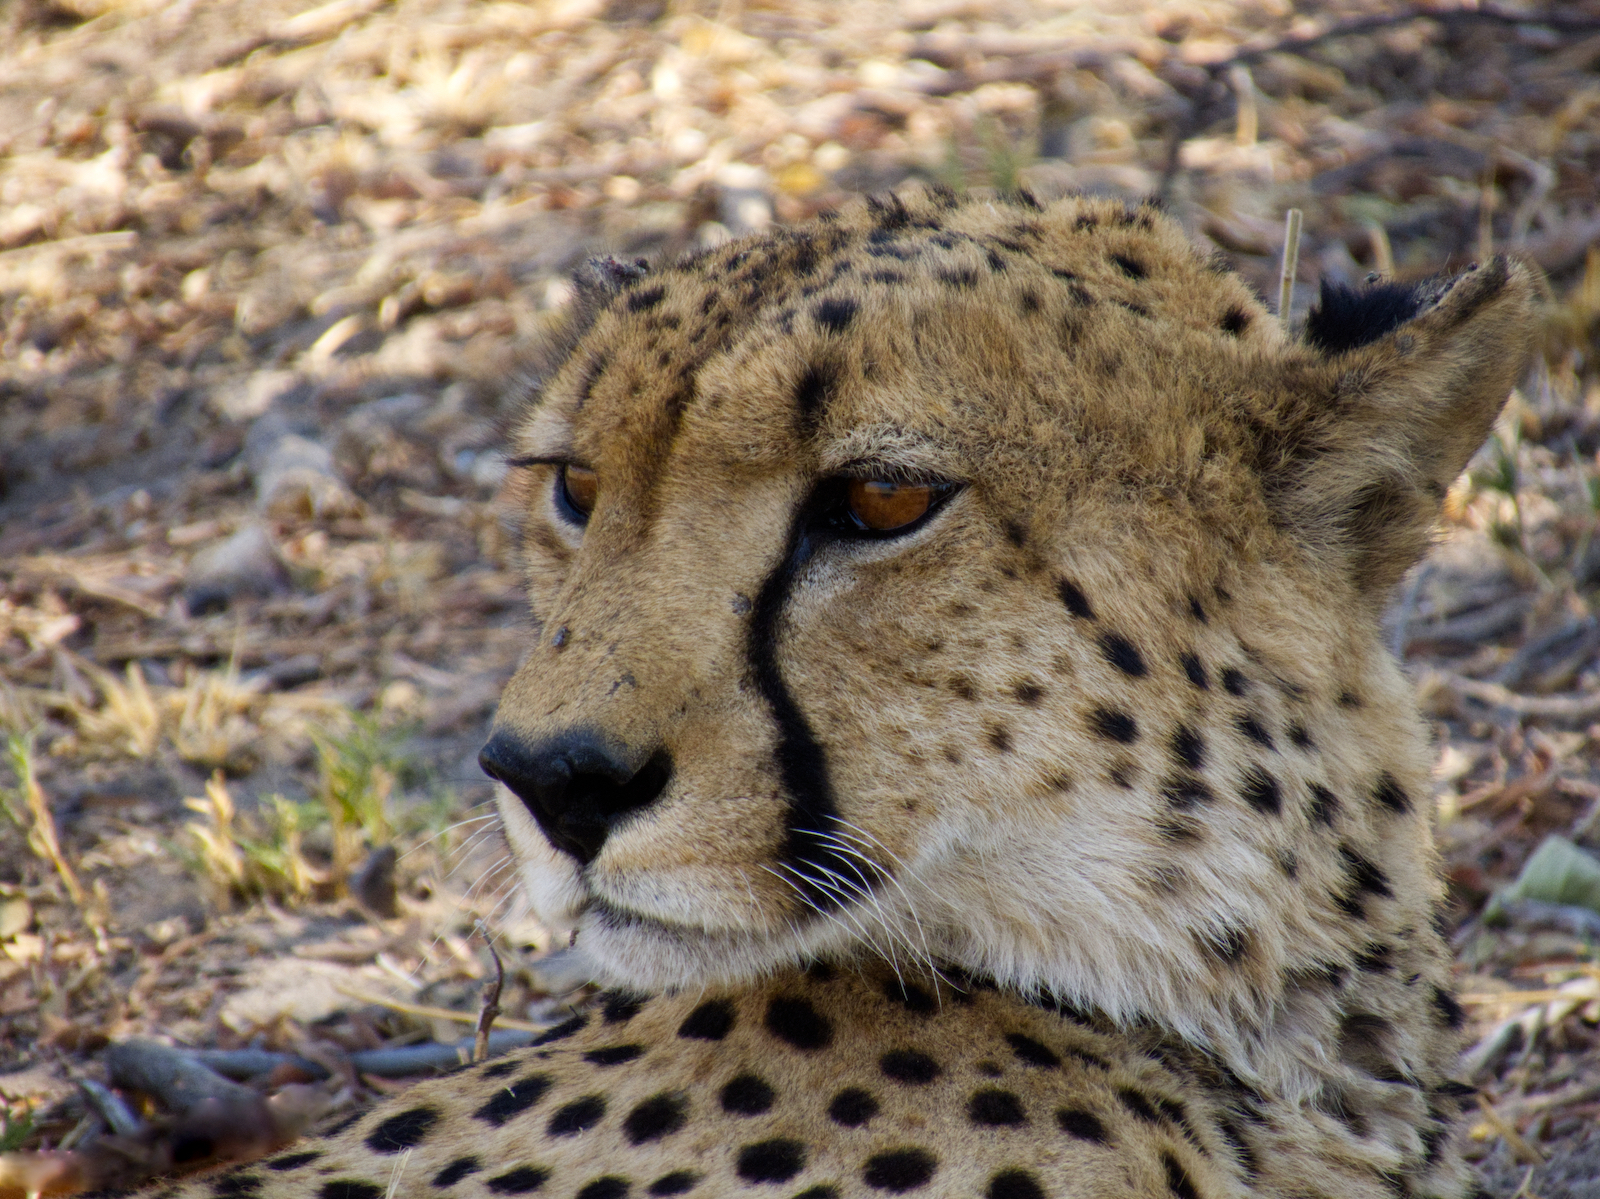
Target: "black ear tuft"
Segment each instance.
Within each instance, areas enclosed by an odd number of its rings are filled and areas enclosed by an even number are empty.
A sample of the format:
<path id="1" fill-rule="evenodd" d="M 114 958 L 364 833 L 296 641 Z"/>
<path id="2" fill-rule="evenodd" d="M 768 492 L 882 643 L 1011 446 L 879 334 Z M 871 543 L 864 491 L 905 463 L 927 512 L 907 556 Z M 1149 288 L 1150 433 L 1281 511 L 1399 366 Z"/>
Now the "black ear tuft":
<path id="1" fill-rule="evenodd" d="M 1381 283 L 1360 290 L 1323 280 L 1318 302 L 1308 314 L 1304 334 L 1306 344 L 1329 355 L 1346 352 L 1375 341 L 1416 316 L 1428 303 L 1433 291 L 1427 283 L 1413 285 Z"/>

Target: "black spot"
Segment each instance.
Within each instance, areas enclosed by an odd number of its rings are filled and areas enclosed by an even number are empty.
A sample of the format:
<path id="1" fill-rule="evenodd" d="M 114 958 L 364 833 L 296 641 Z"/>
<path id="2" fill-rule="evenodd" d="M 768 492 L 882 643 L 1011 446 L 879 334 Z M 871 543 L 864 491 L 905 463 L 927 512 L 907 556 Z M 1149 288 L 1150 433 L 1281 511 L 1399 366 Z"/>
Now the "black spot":
<path id="1" fill-rule="evenodd" d="M 1384 772 L 1379 777 L 1373 791 L 1373 800 L 1394 813 L 1401 814 L 1410 811 L 1411 801 L 1396 779 L 1389 772 Z"/>
<path id="2" fill-rule="evenodd" d="M 588 1023 L 588 1017 L 580 1013 L 547 1030 L 532 1041 L 531 1045 L 540 1046 L 571 1037 L 586 1027 Z"/>
<path id="3" fill-rule="evenodd" d="M 1012 1092 L 991 1086 L 976 1091 L 971 1097 L 968 1106 L 968 1117 L 975 1124 L 983 1126 L 1008 1127 L 1026 1124 L 1027 1117 L 1019 1097 Z"/>
<path id="4" fill-rule="evenodd" d="M 1235 668 L 1230 667 L 1223 670 L 1221 678 L 1224 689 L 1231 695 L 1242 696 L 1248 688 L 1250 682 L 1243 673 Z"/>
<path id="5" fill-rule="evenodd" d="M 1185 725 L 1179 725 L 1174 732 L 1172 740 L 1173 752 L 1182 765 L 1192 770 L 1202 769 L 1204 765 L 1205 747 L 1202 739 L 1197 732 Z"/>
<path id="6" fill-rule="evenodd" d="M 1203 624 L 1208 622 L 1208 618 L 1204 608 L 1199 599 L 1191 596 L 1188 601 L 1191 615 L 1198 621 Z"/>
<path id="7" fill-rule="evenodd" d="M 1090 723 L 1094 731 L 1103 737 L 1125 744 L 1134 742 L 1138 737 L 1137 725 L 1133 717 L 1120 711 L 1097 707 L 1090 712 Z"/>
<path id="8" fill-rule="evenodd" d="M 1314 742 L 1309 732 L 1303 724 L 1294 721 L 1289 727 L 1288 734 L 1291 741 L 1297 748 L 1304 750 L 1314 749 Z"/>
<path id="9" fill-rule="evenodd" d="M 1263 770 L 1252 767 L 1245 775 L 1241 789 L 1242 798 L 1260 813 L 1278 814 L 1281 809 L 1281 794 L 1278 782 L 1275 778 Z"/>
<path id="10" fill-rule="evenodd" d="M 1003 726 L 990 726 L 987 730 L 987 738 L 992 747 L 999 753 L 1010 753 L 1012 748 L 1012 741 L 1010 731 Z"/>
<path id="11" fill-rule="evenodd" d="M 735 1020 L 735 1009 L 731 1001 L 724 999 L 714 999 L 700 1004 L 687 1016 L 679 1028 L 678 1035 L 684 1038 L 718 1041 L 722 1040 L 733 1027 Z"/>
<path id="12" fill-rule="evenodd" d="M 267 1169 L 277 1172 L 282 1172 L 296 1169 L 318 1159 L 322 1156 L 321 1152 L 311 1151 L 283 1155 L 269 1160 L 264 1163 Z"/>
<path id="13" fill-rule="evenodd" d="M 604 1096 L 593 1094 L 571 1101 L 556 1110 L 547 1125 L 547 1133 L 552 1136 L 568 1136 L 580 1133 L 595 1125 L 604 1117 L 607 1105 Z"/>
<path id="14" fill-rule="evenodd" d="M 1270 749 L 1276 748 L 1269 733 L 1253 715 L 1245 714 L 1236 718 L 1235 724 L 1239 731 L 1251 740 L 1264 747 Z"/>
<path id="15" fill-rule="evenodd" d="M 1394 964 L 1391 959 L 1392 947 L 1384 943 L 1372 942 L 1364 946 L 1362 952 L 1353 959 L 1352 964 L 1359 970 L 1370 973 L 1386 973 L 1394 971 Z"/>
<path id="16" fill-rule="evenodd" d="M 814 420 L 829 401 L 838 381 L 838 368 L 833 362 L 814 362 L 807 365 L 796 382 L 793 393 L 794 404 L 806 421 Z"/>
<path id="17" fill-rule="evenodd" d="M 1236 1124 L 1224 1115 L 1216 1120 L 1216 1127 L 1223 1140 L 1230 1146 L 1246 1177 L 1252 1179 L 1256 1177 L 1259 1171 L 1259 1161 L 1255 1153 Z"/>
<path id="18" fill-rule="evenodd" d="M 318 1192 L 318 1199 L 383 1199 L 385 1192 L 383 1188 L 366 1181 L 346 1179 L 337 1179 L 323 1183 Z"/>
<path id="19" fill-rule="evenodd" d="M 622 1023 L 632 1019 L 644 1005 L 648 997 L 624 991 L 606 991 L 599 996 L 604 1022 L 608 1024 Z"/>
<path id="20" fill-rule="evenodd" d="M 882 1055 L 879 1061 L 880 1070 L 888 1077 L 898 1082 L 910 1085 L 924 1085 L 931 1082 L 939 1076 L 941 1068 L 935 1060 L 927 1054 L 914 1050 L 892 1050 Z"/>
<path id="21" fill-rule="evenodd" d="M 1148 308 L 1140 304 L 1125 300 L 1118 300 L 1114 302 L 1126 310 L 1140 317 L 1149 318 L 1151 314 Z"/>
<path id="22" fill-rule="evenodd" d="M 577 1192 L 576 1199 L 625 1199 L 630 1188 L 629 1180 L 616 1176 L 603 1176 L 588 1183 Z"/>
<path id="23" fill-rule="evenodd" d="M 924 1148 L 908 1147 L 879 1153 L 867 1158 L 863 1172 L 863 1179 L 871 1188 L 897 1193 L 918 1189 L 930 1181 L 938 1166 L 937 1158 Z"/>
<path id="24" fill-rule="evenodd" d="M 482 1067 L 479 1072 L 481 1077 L 492 1078 L 502 1077 L 515 1071 L 521 1063 L 514 1059 L 504 1059 L 497 1062 L 492 1062 Z"/>
<path id="25" fill-rule="evenodd" d="M 1199 1199 L 1198 1191 L 1186 1170 L 1171 1153 L 1163 1152 L 1161 1156 L 1165 1171 L 1168 1188 L 1177 1199 Z"/>
<path id="26" fill-rule="evenodd" d="M 1434 1093 L 1451 1097 L 1457 1100 L 1461 1100 L 1478 1095 L 1478 1088 L 1470 1084 L 1456 1080 L 1447 1080 L 1433 1088 Z M 1455 1003 L 1452 998 L 1451 1003 Z"/>
<path id="27" fill-rule="evenodd" d="M 1023 314 L 1030 315 L 1038 311 L 1040 307 L 1039 297 L 1030 289 L 1024 289 L 1018 293 L 1018 307 Z"/>
<path id="28" fill-rule="evenodd" d="M 1116 633 L 1105 633 L 1099 639 L 1099 645 L 1102 653 L 1109 663 L 1131 677 L 1142 677 L 1146 672 L 1146 666 L 1138 650 L 1130 641 Z"/>
<path id="29" fill-rule="evenodd" d="M 1180 662 L 1190 682 L 1199 689 L 1205 690 L 1209 689 L 1209 681 L 1204 666 L 1196 655 L 1192 653 L 1186 653 L 1181 656 Z"/>
<path id="30" fill-rule="evenodd" d="M 692 1189 L 699 1181 L 699 1176 L 692 1171 L 680 1170 L 662 1176 L 651 1183 L 647 1189 L 648 1193 L 654 1196 L 669 1196 L 683 1194 Z"/>
<path id="31" fill-rule="evenodd" d="M 1040 1042 L 1021 1033 L 1006 1033 L 1004 1038 L 1020 1061 L 1032 1066 L 1049 1068 L 1059 1066 L 1061 1062 L 1059 1055 Z"/>
<path id="32" fill-rule="evenodd" d="M 253 1195 L 259 1191 L 263 1183 L 262 1178 L 258 1175 L 246 1173 L 230 1173 L 215 1178 L 211 1185 L 212 1194 L 219 1199 L 225 1199 L 229 1197 Z M 106 1191 L 99 1191 L 98 1195 L 105 1196 Z M 125 1191 L 112 1193 L 131 1194 Z"/>
<path id="33" fill-rule="evenodd" d="M 1348 844 L 1342 844 L 1339 852 L 1356 891 L 1387 897 L 1392 897 L 1391 885 L 1382 869 Z"/>
<path id="34" fill-rule="evenodd" d="M 762 1114 L 771 1108 L 775 1100 L 775 1093 L 770 1085 L 758 1076 L 748 1072 L 736 1076 L 725 1085 L 720 1094 L 720 1102 L 723 1110 L 728 1113 L 747 1117 Z"/>
<path id="35" fill-rule="evenodd" d="M 1235 306 L 1225 312 L 1219 322 L 1219 327 L 1225 332 L 1236 337 L 1241 335 L 1249 326 L 1252 316 L 1243 308 Z"/>
<path id="36" fill-rule="evenodd" d="M 474 1112 L 476 1118 L 498 1127 L 535 1105 L 551 1087 L 553 1081 L 548 1075 L 537 1074 L 527 1076 L 497 1090 L 488 1102 Z"/>
<path id="37" fill-rule="evenodd" d="M 1103 1123 L 1093 1114 L 1084 1109 L 1065 1108 L 1057 1109 L 1056 1116 L 1058 1124 L 1063 1131 L 1074 1137 L 1097 1144 L 1107 1143 L 1108 1136 Z"/>
<path id="38" fill-rule="evenodd" d="M 1046 1192 L 1033 1174 L 1021 1168 L 1008 1168 L 994 1174 L 985 1193 L 988 1199 L 1046 1199 Z"/>
<path id="39" fill-rule="evenodd" d="M 526 1194 L 540 1189 L 550 1176 L 550 1170 L 535 1166 L 522 1166 L 485 1180 L 485 1186 L 489 1191 L 499 1194 Z"/>
<path id="40" fill-rule="evenodd" d="M 839 1199 L 840 1191 L 834 1184 L 818 1184 L 797 1193 L 792 1199 Z"/>
<path id="41" fill-rule="evenodd" d="M 474 1156 L 466 1156 L 453 1160 L 434 1176 L 431 1184 L 436 1188 L 445 1188 L 453 1185 L 466 1176 L 480 1171 L 482 1167 L 478 1158 Z"/>
<path id="42" fill-rule="evenodd" d="M 830 332 L 841 333 L 845 331 L 854 319 L 858 306 L 854 300 L 841 297 L 831 297 L 819 301 L 812 310 L 814 320 Z"/>
<path id="43" fill-rule="evenodd" d="M 665 291 L 664 287 L 660 284 L 630 293 L 625 304 L 628 310 L 635 313 L 651 309 L 658 305 L 664 297 Z"/>
<path id="44" fill-rule="evenodd" d="M 1163 785 L 1162 792 L 1163 797 L 1172 807 L 1182 810 L 1213 801 L 1215 797 L 1208 785 L 1199 779 L 1179 777 L 1167 780 Z"/>
<path id="45" fill-rule="evenodd" d="M 365 1139 L 366 1146 L 377 1154 L 393 1154 L 419 1144 L 439 1118 L 438 1110 L 426 1107 L 417 1107 L 387 1118 L 374 1129 Z"/>
<path id="46" fill-rule="evenodd" d="M 1450 993 L 1435 985 L 1432 989 L 1432 1004 L 1443 1023 L 1451 1029 L 1458 1029 L 1463 1026 L 1466 1016 L 1464 1008 Z"/>
<path id="47" fill-rule="evenodd" d="M 890 1001 L 902 1004 L 908 1011 L 924 1015 L 931 1014 L 938 1010 L 938 1003 L 934 995 L 919 985 L 892 978 L 884 984 L 884 995 Z"/>
<path id="48" fill-rule="evenodd" d="M 972 680 L 964 676 L 953 676 L 946 684 L 949 690 L 959 698 L 969 701 L 974 700 L 977 696 L 977 692 Z"/>
<path id="49" fill-rule="evenodd" d="M 1095 620 L 1095 614 L 1085 594 L 1075 583 L 1063 578 L 1058 581 L 1057 588 L 1061 600 L 1071 615 L 1087 620 Z"/>
<path id="50" fill-rule="evenodd" d="M 1122 254 L 1111 254 L 1110 259 L 1127 277 L 1135 279 L 1143 279 L 1147 277 L 1148 272 L 1144 264 L 1133 258 Z"/>
<path id="51" fill-rule="evenodd" d="M 659 1139 L 680 1130 L 686 1124 L 688 1105 L 686 1098 L 679 1094 L 661 1092 L 641 1102 L 630 1111 L 623 1122 L 623 1131 L 629 1142 L 635 1145 Z"/>
<path id="52" fill-rule="evenodd" d="M 1201 836 L 1201 826 L 1193 820 L 1171 818 L 1157 821 L 1155 826 L 1158 834 L 1163 840 L 1173 844 L 1198 841 Z M 1165 879 L 1161 884 L 1165 886 Z"/>
<path id="53" fill-rule="evenodd" d="M 1159 1123 L 1159 1117 L 1154 1107 L 1146 1097 L 1136 1090 L 1125 1087 L 1118 1089 L 1117 1093 L 1120 1100 L 1131 1114 L 1151 1124 Z"/>
<path id="54" fill-rule="evenodd" d="M 1313 798 L 1310 814 L 1313 821 L 1326 825 L 1331 825 L 1335 814 L 1340 806 L 1337 797 L 1325 786 L 1315 783 L 1310 783 L 1309 788 Z"/>
<path id="55" fill-rule="evenodd" d="M 1363 702 L 1360 697 L 1351 691 L 1345 690 L 1338 695 L 1337 700 L 1340 706 L 1352 709 L 1358 709 L 1363 706 Z"/>
<path id="56" fill-rule="evenodd" d="M 1328 355 L 1343 353 L 1375 341 L 1411 319 L 1422 309 L 1426 292 L 1423 286 L 1385 283 L 1359 289 L 1324 279 L 1317 302 L 1308 313 L 1304 329 L 1304 339 L 1309 346 Z"/>
<path id="57" fill-rule="evenodd" d="M 749 1182 L 758 1183 L 784 1182 L 792 1178 L 804 1168 L 806 1157 L 805 1147 L 800 1141 L 784 1138 L 776 1138 L 743 1146 L 739 1151 L 736 1161 L 736 1170 L 739 1176 Z"/>
<path id="58" fill-rule="evenodd" d="M 859 1127 L 875 1116 L 880 1111 L 880 1105 L 874 1096 L 864 1089 L 852 1087 L 840 1091 L 829 1104 L 828 1116 L 836 1123 L 846 1127 Z"/>
<path id="59" fill-rule="evenodd" d="M 936 272 L 936 277 L 945 284 L 958 290 L 969 290 L 976 287 L 978 280 L 978 273 L 973 269 L 968 267 L 943 269 Z"/>
<path id="60" fill-rule="evenodd" d="M 601 1066 L 611 1066 L 631 1061 L 643 1055 L 646 1047 L 639 1044 L 626 1044 L 622 1045 L 608 1046 L 587 1051 L 582 1055 L 585 1061 Z"/>
<path id="61" fill-rule="evenodd" d="M 1253 938 L 1248 930 L 1236 928 L 1226 928 L 1219 934 L 1209 931 L 1199 938 L 1200 944 L 1205 951 L 1220 963 L 1229 966 L 1236 966 L 1248 956 Z"/>
<path id="62" fill-rule="evenodd" d="M 769 1002 L 764 1022 L 768 1031 L 791 1046 L 806 1051 L 825 1049 L 831 1042 L 833 1033 L 830 1022 L 818 1013 L 808 1000 L 780 997 Z"/>

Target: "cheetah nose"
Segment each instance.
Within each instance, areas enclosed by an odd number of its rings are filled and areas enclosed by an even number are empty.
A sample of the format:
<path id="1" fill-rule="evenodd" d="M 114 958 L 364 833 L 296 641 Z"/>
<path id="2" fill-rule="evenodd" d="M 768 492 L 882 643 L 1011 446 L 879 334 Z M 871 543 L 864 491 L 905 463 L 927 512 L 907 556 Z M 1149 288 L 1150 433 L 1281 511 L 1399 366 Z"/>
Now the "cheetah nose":
<path id="1" fill-rule="evenodd" d="M 523 801 L 552 845 L 586 865 L 596 857 L 609 833 L 627 816 L 654 803 L 664 791 L 672 773 L 671 757 L 663 749 L 636 769 L 617 748 L 592 730 L 573 730 L 535 743 L 505 728 L 494 732 L 480 753 L 478 762 L 486 774 L 504 784 Z"/>

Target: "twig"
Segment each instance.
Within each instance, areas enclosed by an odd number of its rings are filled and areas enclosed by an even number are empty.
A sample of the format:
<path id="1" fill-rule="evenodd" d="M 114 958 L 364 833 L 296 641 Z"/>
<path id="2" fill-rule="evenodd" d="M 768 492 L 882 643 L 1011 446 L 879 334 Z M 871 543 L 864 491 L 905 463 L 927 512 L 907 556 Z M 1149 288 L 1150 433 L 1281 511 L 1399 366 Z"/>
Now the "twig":
<path id="1" fill-rule="evenodd" d="M 349 1055 L 349 1062 L 360 1075 L 382 1078 L 405 1078 L 429 1072 L 452 1069 L 464 1064 L 475 1047 L 473 1037 L 464 1037 L 452 1044 L 435 1042 L 358 1051 Z M 292 1067 L 312 1079 L 320 1080 L 329 1076 L 327 1068 L 299 1055 L 251 1049 L 190 1051 L 193 1057 L 219 1074 L 237 1081 L 247 1081 L 268 1074 L 281 1067 Z M 537 1035 L 533 1031 L 500 1027 L 492 1030 L 488 1055 L 494 1056 L 529 1045 Z"/>
<path id="2" fill-rule="evenodd" d="M 1442 670 L 1430 672 L 1424 678 L 1423 683 L 1431 682 L 1461 696 L 1489 706 L 1503 709 L 1517 715 L 1576 721 L 1588 720 L 1600 715 L 1600 693 L 1585 693 L 1563 696 L 1524 696 L 1500 685 L 1466 678 L 1452 672 Z"/>
<path id="3" fill-rule="evenodd" d="M 477 1021 L 473 1057 L 474 1062 L 485 1060 L 488 1055 L 490 1034 L 493 1024 L 501 1012 L 499 1004 L 504 981 L 504 970 L 502 961 L 493 944 L 491 934 L 480 919 L 477 928 L 492 956 L 495 967 L 495 979 L 484 987 Z"/>
<path id="4" fill-rule="evenodd" d="M 1503 1138 L 1519 1158 L 1534 1165 L 1542 1164 L 1544 1159 L 1539 1150 L 1528 1142 L 1513 1125 L 1499 1114 L 1487 1098 L 1479 1095 L 1480 1108 L 1485 1120 L 1495 1132 Z"/>
<path id="5" fill-rule="evenodd" d="M 1237 115 L 1235 137 L 1236 145 L 1243 147 L 1255 146 L 1259 135 L 1259 116 L 1256 92 L 1249 67 L 1239 62 L 1229 70 L 1229 82 L 1237 98 Z"/>
<path id="6" fill-rule="evenodd" d="M 1285 330 L 1289 328 L 1295 281 L 1297 272 L 1303 212 L 1299 209 L 1291 208 L 1286 212 L 1285 235 L 1280 279 L 1278 313 Z"/>
<path id="7" fill-rule="evenodd" d="M 399 1192 L 400 1182 L 413 1152 L 413 1148 L 408 1147 L 401 1152 L 394 1165 L 385 1193 L 385 1199 L 395 1199 Z"/>
<path id="8" fill-rule="evenodd" d="M 1395 264 L 1392 247 L 1387 231 L 1381 223 L 1373 221 L 1367 225 L 1373 253 L 1373 264 L 1376 273 L 1386 278 L 1392 277 L 1395 270 Z"/>
<path id="9" fill-rule="evenodd" d="M 358 1001 L 426 1018 L 447 1020 L 461 1023 L 476 1024 L 480 1016 L 475 1014 L 425 1005 L 414 1004 L 399 1000 L 374 995 L 338 984 L 337 989 L 343 994 Z M 502 1027 L 531 1032 L 543 1032 L 549 1026 L 511 1018 L 501 1018 L 497 1021 Z"/>

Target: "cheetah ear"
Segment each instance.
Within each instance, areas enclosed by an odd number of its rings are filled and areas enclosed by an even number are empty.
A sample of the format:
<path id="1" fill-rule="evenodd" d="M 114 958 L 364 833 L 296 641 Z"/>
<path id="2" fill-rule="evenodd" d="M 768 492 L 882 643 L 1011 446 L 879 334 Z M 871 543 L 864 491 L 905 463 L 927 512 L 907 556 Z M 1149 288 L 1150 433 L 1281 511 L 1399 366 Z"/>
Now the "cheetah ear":
<path id="1" fill-rule="evenodd" d="M 1500 256 L 1482 268 L 1412 287 L 1382 286 L 1362 292 L 1327 288 L 1307 323 L 1307 342 L 1318 356 L 1291 369 L 1294 398 L 1262 423 L 1268 498 L 1282 521 L 1321 553 L 1342 559 L 1357 590 L 1377 603 L 1425 550 L 1446 491 L 1486 436 L 1532 352 L 1536 285 L 1531 269 Z"/>

